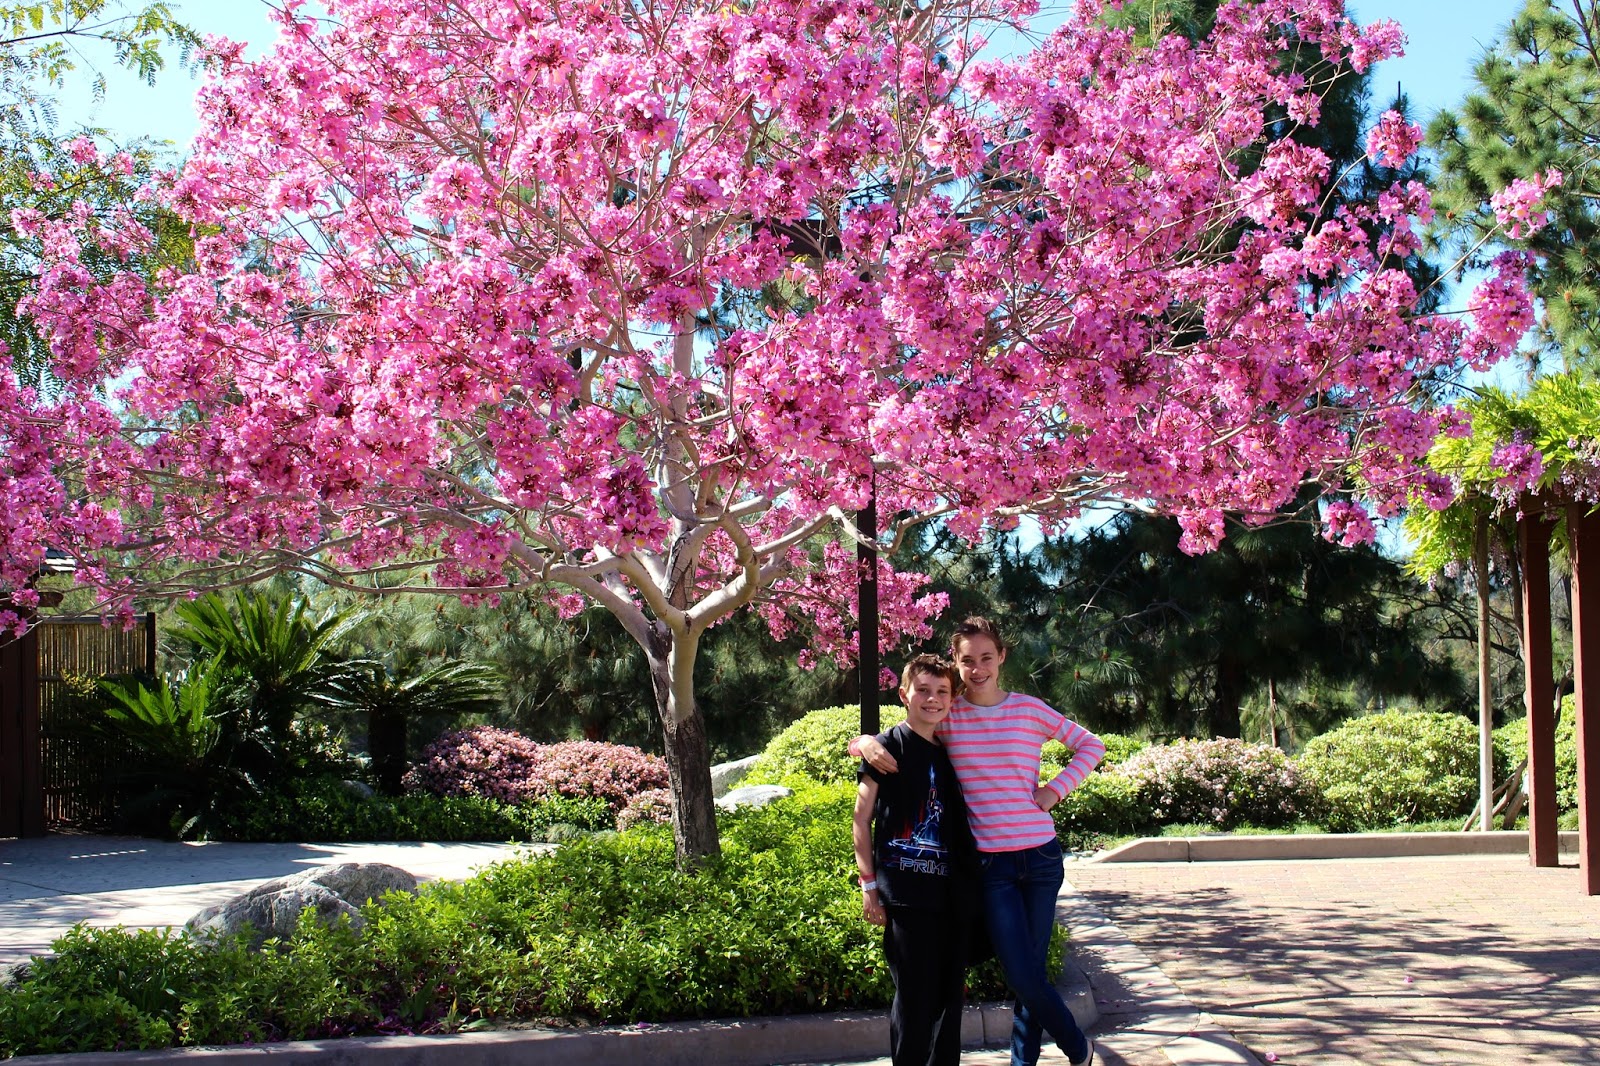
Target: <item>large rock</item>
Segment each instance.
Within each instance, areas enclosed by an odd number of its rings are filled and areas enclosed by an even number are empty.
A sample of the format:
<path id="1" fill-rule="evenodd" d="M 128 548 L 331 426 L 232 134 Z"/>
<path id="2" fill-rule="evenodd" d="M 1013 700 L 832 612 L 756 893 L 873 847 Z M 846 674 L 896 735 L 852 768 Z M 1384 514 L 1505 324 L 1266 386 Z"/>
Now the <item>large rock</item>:
<path id="1" fill-rule="evenodd" d="M 251 947 L 259 947 L 267 938 L 286 938 L 294 931 L 302 911 L 311 907 L 317 920 L 330 926 L 346 915 L 357 930 L 365 924 L 358 907 L 393 890 L 415 893 L 417 878 L 398 867 L 377 863 L 349 863 L 322 867 L 264 883 L 239 896 L 196 913 L 186 924 L 187 930 L 204 938 L 228 938 L 249 927 L 252 931 Z"/>
<path id="2" fill-rule="evenodd" d="M 713 796 L 721 798 L 741 782 L 760 755 L 754 755 L 737 760 L 716 765 L 711 768 L 711 776 Z"/>
<path id="3" fill-rule="evenodd" d="M 756 785 L 734 789 L 715 801 L 716 805 L 723 810 L 732 810 L 742 806 L 764 807 L 779 799 L 793 795 L 793 790 L 783 786 L 773 785 Z"/>

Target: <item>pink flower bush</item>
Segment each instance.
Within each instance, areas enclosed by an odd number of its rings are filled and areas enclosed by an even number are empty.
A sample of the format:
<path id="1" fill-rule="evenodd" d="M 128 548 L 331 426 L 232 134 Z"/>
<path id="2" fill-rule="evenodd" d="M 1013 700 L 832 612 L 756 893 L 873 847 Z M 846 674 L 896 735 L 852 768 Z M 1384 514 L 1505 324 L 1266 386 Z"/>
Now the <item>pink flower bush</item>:
<path id="1" fill-rule="evenodd" d="M 532 778 L 539 758 L 540 745 L 515 732 L 488 726 L 477 726 L 443 734 L 427 746 L 404 776 L 403 785 L 407 791 L 423 791 L 443 796 L 482 796 L 509 803 L 522 803 L 533 794 Z"/>
<path id="2" fill-rule="evenodd" d="M 617 830 L 625 830 L 641 824 L 663 824 L 670 821 L 671 813 L 671 795 L 669 790 L 663 788 L 644 791 L 631 798 L 617 814 L 616 824 Z"/>
<path id="3" fill-rule="evenodd" d="M 427 747 L 403 778 L 407 791 L 424 791 L 439 795 L 480 795 L 511 803 L 566 797 L 596 797 L 604 800 L 615 810 L 625 806 L 638 794 L 667 786 L 667 767 L 662 759 L 629 746 L 587 741 L 538 744 L 515 732 L 484 726 L 443 734 Z"/>
<path id="4" fill-rule="evenodd" d="M 1205 741 L 1183 740 L 1142 750 L 1123 763 L 1119 771 L 1137 784 L 1141 800 L 1159 824 L 1206 823 L 1223 830 L 1245 824 L 1263 827 L 1287 826 L 1302 818 L 1314 818 L 1318 812 L 1318 792 L 1302 776 L 1297 766 L 1279 749 L 1270 745 L 1248 744 L 1234 738 Z"/>

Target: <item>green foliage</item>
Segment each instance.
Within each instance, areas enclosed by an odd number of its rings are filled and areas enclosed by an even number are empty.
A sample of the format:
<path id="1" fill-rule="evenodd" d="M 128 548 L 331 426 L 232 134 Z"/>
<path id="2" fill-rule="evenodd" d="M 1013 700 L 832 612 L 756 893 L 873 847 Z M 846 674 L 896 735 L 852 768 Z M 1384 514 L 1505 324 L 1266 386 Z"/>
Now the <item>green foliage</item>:
<path id="1" fill-rule="evenodd" d="M 1151 807 L 1143 800 L 1139 783 L 1121 772 L 1092 773 L 1087 780 L 1051 810 L 1060 837 L 1071 849 L 1080 850 L 1097 846 L 1108 838 L 1145 833 L 1155 829 L 1155 818 Z"/>
<path id="2" fill-rule="evenodd" d="M 167 630 L 169 638 L 249 678 L 254 688 L 251 700 L 254 714 L 267 730 L 286 730 L 298 715 L 314 708 L 316 700 L 328 693 L 331 682 L 345 674 L 345 666 L 334 653 L 337 643 L 363 620 L 357 611 L 314 612 L 308 600 L 280 592 L 259 589 L 237 591 L 229 598 L 214 592 L 174 608 L 178 621 Z"/>
<path id="3" fill-rule="evenodd" d="M 228 683 L 226 668 L 212 660 L 172 679 L 161 679 L 152 687 L 135 680 L 131 685 L 109 682 L 102 686 L 114 701 L 103 710 L 107 719 L 146 754 L 179 771 L 198 769 L 216 744 L 222 729 L 212 714 L 221 686 Z"/>
<path id="4" fill-rule="evenodd" d="M 723 816 L 723 855 L 690 873 L 677 869 L 669 829 L 655 826 L 573 842 L 545 857 L 497 864 L 468 882 L 428 884 L 414 897 L 398 893 L 364 908 L 365 931 L 322 927 L 306 914 L 289 941 L 251 953 L 240 938 L 205 950 L 184 934 L 77 928 L 55 944 L 57 953 L 18 989 L 0 993 L 0 1054 L 313 1038 L 369 1033 L 450 1031 L 483 1019 L 569 1018 L 600 1022 L 748 1016 L 883 1006 L 892 992 L 876 929 L 861 920 L 859 892 L 850 884 L 853 786 L 842 784 L 804 789 L 782 804 Z M 974 977 L 975 998 L 998 997 L 1004 988 L 992 962 Z M 1059 966 L 1063 944 L 1058 930 L 1051 961 Z"/>
<path id="5" fill-rule="evenodd" d="M 1400 823 L 1427 821 L 1465 815 L 1476 800 L 1478 789 L 1478 739 L 1476 726 L 1463 716 L 1439 713 L 1385 713 L 1357 718 L 1308 742 L 1298 761 L 1303 772 L 1321 789 L 1328 805 L 1327 826 L 1333 832 L 1376 829 Z M 1507 767 L 1497 758 L 1496 777 L 1504 776 Z"/>
<path id="6" fill-rule="evenodd" d="M 785 783 L 792 780 L 825 783 L 855 782 L 860 761 L 848 754 L 848 743 L 860 734 L 860 711 L 858 706 L 837 706 L 812 711 L 789 726 L 770 741 L 744 779 L 744 784 L 764 784 Z M 888 729 L 904 719 L 904 710 L 896 704 L 881 707 L 881 728 Z"/>
<path id="7" fill-rule="evenodd" d="M 1568 694 L 1563 701 L 1556 732 L 1556 768 L 1555 779 L 1558 811 L 1567 812 L 1577 810 L 1577 755 L 1575 710 L 1574 697 Z M 1514 767 L 1528 758 L 1528 726 L 1525 718 L 1510 722 L 1496 729 L 1494 735 L 1498 758 L 1510 767 Z"/>
<path id="8" fill-rule="evenodd" d="M 615 821 L 610 807 L 604 799 L 592 797 L 561 797 L 512 805 L 483 796 L 437 796 L 425 793 L 369 797 L 335 777 L 321 776 L 288 782 L 248 805 L 225 812 L 214 827 L 214 835 L 223 839 L 260 842 L 429 841 L 541 841 L 549 839 L 552 828 L 560 824 L 586 832 L 612 829 Z"/>
<path id="9" fill-rule="evenodd" d="M 1522 443 L 1538 448 L 1545 468 L 1534 489 L 1557 487 L 1584 497 L 1584 483 L 1594 479 L 1600 456 L 1600 385 L 1577 374 L 1558 374 L 1539 378 L 1517 396 L 1488 385 L 1460 406 L 1472 424 L 1470 436 L 1442 433 L 1427 456 L 1428 465 L 1460 487 L 1456 500 L 1441 510 L 1416 505 L 1407 512 L 1404 529 L 1415 546 L 1406 568 L 1417 577 L 1430 578 L 1449 565 L 1471 559 L 1477 520 L 1487 518 L 1500 545 L 1513 542 L 1516 496 L 1502 491 L 1500 483 L 1508 472 L 1496 463 L 1497 451 L 1507 444 Z M 1559 516 L 1558 540 L 1564 536 L 1564 517 Z"/>
<path id="10" fill-rule="evenodd" d="M 1569 368 L 1600 369 L 1600 170 L 1594 164 L 1600 141 L 1595 115 L 1600 112 L 1600 5 L 1593 0 L 1527 0 L 1504 34 L 1482 57 L 1473 72 L 1475 87 L 1457 109 L 1441 111 L 1429 126 L 1429 141 L 1440 161 L 1434 199 L 1437 237 L 1467 252 L 1466 265 L 1476 265 L 1505 248 L 1530 249 L 1529 281 L 1542 306 L 1541 324 L 1547 343 Z M 1530 236 L 1515 240 L 1498 228 L 1490 204 L 1491 197 L 1516 181 L 1554 169 L 1564 172 L 1564 183 L 1544 198 L 1551 222 Z"/>
<path id="11" fill-rule="evenodd" d="M 1119 766 L 1131 757 L 1149 746 L 1149 740 L 1117 733 L 1099 733 L 1099 737 L 1106 747 L 1106 753 L 1096 767 L 1097 772 L 1108 772 Z M 1047 741 L 1043 746 L 1041 754 L 1041 781 L 1049 780 L 1059 773 L 1060 768 L 1068 764 L 1073 753 L 1058 741 Z"/>

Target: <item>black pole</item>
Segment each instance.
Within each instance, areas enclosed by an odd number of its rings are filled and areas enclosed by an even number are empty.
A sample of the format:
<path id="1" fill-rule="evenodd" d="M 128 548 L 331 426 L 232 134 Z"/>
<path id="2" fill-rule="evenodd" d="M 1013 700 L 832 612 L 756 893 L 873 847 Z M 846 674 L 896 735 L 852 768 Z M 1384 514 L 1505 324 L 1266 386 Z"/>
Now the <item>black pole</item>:
<path id="1" fill-rule="evenodd" d="M 867 735 L 876 735 L 880 730 L 879 696 L 880 692 L 880 665 L 878 636 L 879 610 L 877 575 L 878 567 L 878 552 L 867 544 L 876 542 L 877 532 L 875 482 L 865 507 L 857 513 L 857 523 L 861 541 L 858 545 L 858 626 L 859 636 L 858 679 L 861 731 Z"/>

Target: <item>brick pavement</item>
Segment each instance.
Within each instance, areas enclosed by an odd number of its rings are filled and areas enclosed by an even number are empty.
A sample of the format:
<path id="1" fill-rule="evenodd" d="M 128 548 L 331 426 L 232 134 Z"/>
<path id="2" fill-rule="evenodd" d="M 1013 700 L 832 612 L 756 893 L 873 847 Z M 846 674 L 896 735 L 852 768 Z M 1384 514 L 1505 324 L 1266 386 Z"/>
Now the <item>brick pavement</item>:
<path id="1" fill-rule="evenodd" d="M 1534 869 L 1522 858 L 1456 858 L 1069 865 L 1068 882 L 1147 954 L 1190 1000 L 1265 1062 L 1291 1063 L 1600 1064 L 1600 899 L 1580 895 L 1576 868 Z M 1114 983 L 1088 965 L 1109 1024 L 1116 1026 L 1122 998 L 1136 1007 L 1140 989 Z"/>

